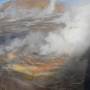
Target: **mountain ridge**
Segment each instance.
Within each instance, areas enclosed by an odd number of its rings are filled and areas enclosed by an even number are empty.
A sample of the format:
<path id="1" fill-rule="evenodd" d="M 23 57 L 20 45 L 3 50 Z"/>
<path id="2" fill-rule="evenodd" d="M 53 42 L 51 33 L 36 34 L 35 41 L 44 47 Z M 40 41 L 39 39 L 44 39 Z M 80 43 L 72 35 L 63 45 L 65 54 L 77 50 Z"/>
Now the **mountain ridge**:
<path id="1" fill-rule="evenodd" d="M 8 8 L 12 8 L 21 9 L 25 9 L 30 10 L 34 8 L 42 9 L 46 9 L 44 8 L 48 7 L 49 3 L 49 0 L 18 0 L 14 1 L 8 1 L 3 4 L 0 6 L 0 10 L 4 11 Z M 62 4 L 58 4 L 56 3 L 55 7 L 55 11 L 58 12 L 63 12 L 64 10 L 64 6 Z"/>

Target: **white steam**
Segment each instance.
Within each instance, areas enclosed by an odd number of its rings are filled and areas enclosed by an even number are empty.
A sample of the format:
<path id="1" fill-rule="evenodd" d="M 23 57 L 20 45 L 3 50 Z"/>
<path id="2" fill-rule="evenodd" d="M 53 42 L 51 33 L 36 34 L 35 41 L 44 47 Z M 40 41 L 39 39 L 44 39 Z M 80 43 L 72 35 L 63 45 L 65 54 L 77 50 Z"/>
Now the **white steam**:
<path id="1" fill-rule="evenodd" d="M 41 54 L 44 55 L 52 54 L 61 56 L 64 55 L 70 55 L 70 56 L 83 54 L 88 48 L 90 44 L 89 37 L 90 39 L 90 29 L 89 31 L 90 27 L 90 14 L 89 9 L 90 11 L 90 5 L 84 6 L 85 5 L 78 7 L 66 12 L 64 14 L 61 18 L 63 19 L 61 21 L 65 23 L 66 25 L 66 27 L 64 29 L 60 30 L 58 28 L 57 32 L 50 32 L 48 36 L 45 40 L 47 41 L 47 44 L 41 47 Z"/>
<path id="2" fill-rule="evenodd" d="M 32 19 L 34 18 L 33 16 L 29 18 L 29 14 L 28 13 L 28 18 L 25 17 L 23 21 L 17 21 L 15 22 L 16 24 L 12 26 L 12 25 L 10 26 L 12 30 L 15 29 L 18 31 L 23 31 L 21 30 L 25 29 L 24 31 L 28 30 L 29 32 L 25 37 L 21 39 L 22 38 L 16 38 L 9 43 L 4 46 L 0 45 L 0 54 L 5 53 L 5 51 L 9 52 L 10 51 L 21 50 L 22 47 L 25 47 L 24 51 L 22 52 L 27 53 L 33 53 L 38 55 L 47 56 L 62 56 L 66 55 L 71 56 L 76 56 L 81 55 L 89 48 L 90 44 L 90 24 L 90 14 L 89 9 L 90 11 L 90 5 L 79 5 L 81 6 L 71 8 L 67 10 L 61 15 L 61 13 L 59 13 L 55 15 L 53 15 L 54 13 L 48 16 L 48 14 L 46 18 L 45 14 L 42 19 L 37 17 L 38 18 Z M 54 3 L 50 6 L 54 6 L 49 10 L 53 11 L 54 7 L 55 0 L 51 3 Z M 61 24 L 62 23 L 66 25 L 63 28 Z M 35 29 L 36 29 L 36 33 L 34 30 L 33 32 L 31 31 Z M 46 27 L 48 32 L 44 31 L 46 30 Z M 49 31 L 50 28 L 51 29 L 50 32 Z M 28 24 L 29 22 L 29 25 L 25 25 Z M 56 29 L 52 30 L 54 28 Z M 24 29 L 23 27 L 24 24 Z M 53 26 L 50 26 L 51 25 Z M 41 31 L 38 31 L 39 30 Z"/>
<path id="3" fill-rule="evenodd" d="M 50 2 L 47 9 L 47 12 L 52 13 L 53 13 L 53 12 L 55 9 L 56 1 L 58 0 L 50 0 Z"/>

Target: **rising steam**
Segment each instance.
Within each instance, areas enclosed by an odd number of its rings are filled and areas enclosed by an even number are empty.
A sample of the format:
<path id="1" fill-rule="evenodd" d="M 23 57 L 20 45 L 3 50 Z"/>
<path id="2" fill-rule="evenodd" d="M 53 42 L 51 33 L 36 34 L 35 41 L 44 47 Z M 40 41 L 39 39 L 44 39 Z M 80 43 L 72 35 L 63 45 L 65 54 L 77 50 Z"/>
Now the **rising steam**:
<path id="1" fill-rule="evenodd" d="M 53 13 L 55 9 L 56 1 L 58 0 L 50 0 L 50 2 L 47 9 L 47 13 Z"/>
<path id="2" fill-rule="evenodd" d="M 89 34 L 90 36 L 90 29 L 89 31 L 90 25 L 89 26 L 90 20 L 90 12 L 89 14 L 90 5 L 82 5 L 80 6 L 76 8 L 76 7 L 71 10 L 66 11 L 61 18 L 60 22 L 62 22 L 66 24 L 66 27 L 63 29 L 59 29 L 58 27 L 57 32 L 50 32 L 48 36 L 45 40 L 47 41 L 47 44 L 41 47 L 41 54 L 46 55 L 54 53 L 52 54 L 57 55 L 61 55 L 59 56 L 66 55 L 70 55 L 70 56 L 83 54 L 88 48 L 90 44 L 89 37 L 90 39 Z"/>
<path id="3" fill-rule="evenodd" d="M 29 33 L 23 38 L 19 38 L 17 37 L 12 40 L 13 39 L 9 38 L 10 39 L 8 45 L 6 42 L 6 44 L 2 46 L 1 44 L 0 49 L 0 54 L 7 52 L 18 50 L 22 50 L 19 48 L 25 47 L 24 52 L 25 53 L 37 53 L 37 55 L 46 56 L 61 56 L 65 55 L 72 56 L 76 56 L 81 55 L 89 48 L 90 44 L 89 37 L 90 39 L 90 27 L 89 22 L 90 24 L 90 17 L 89 19 L 90 14 L 89 9 L 90 11 L 90 5 L 79 5 L 81 6 L 71 8 L 67 10 L 61 15 L 61 13 L 60 13 L 53 15 L 53 13 L 52 14 L 47 16 L 47 17 L 44 15 L 42 20 L 40 17 L 29 21 L 26 21 L 27 18 L 24 18 L 23 23 L 22 20 L 20 24 L 18 24 L 18 27 L 13 24 L 13 26 L 11 26 L 12 30 L 15 29 L 18 31 L 22 31 L 22 29 L 23 29 L 21 24 L 25 25 L 24 30 L 25 31 L 29 31 Z M 53 11 L 55 7 L 55 1 L 57 0 L 52 0 L 49 7 L 48 7 L 49 12 L 54 12 Z M 32 32 L 32 27 L 34 26 L 33 30 L 34 29 L 37 28 L 36 32 Z M 53 27 L 53 28 L 56 27 L 54 30 L 51 29 L 50 25 L 54 26 Z M 47 26 L 48 32 L 47 32 L 44 30 L 43 32 L 44 27 L 45 29 Z M 61 23 L 62 24 L 63 22 L 64 26 L 63 29 Z M 60 24 L 57 28 L 56 25 L 58 24 Z M 41 32 L 39 31 L 38 33 L 38 29 L 42 31 Z M 30 16 L 31 17 L 27 19 L 34 18 Z M 16 23 L 19 23 L 19 21 L 16 21 Z M 46 14 L 48 12 L 47 10 Z M 33 13 L 35 14 L 34 16 L 37 14 Z M 42 11 L 41 13 L 43 13 Z M 41 28 L 42 26 L 43 28 Z M 30 25 L 27 25 L 28 24 Z"/>

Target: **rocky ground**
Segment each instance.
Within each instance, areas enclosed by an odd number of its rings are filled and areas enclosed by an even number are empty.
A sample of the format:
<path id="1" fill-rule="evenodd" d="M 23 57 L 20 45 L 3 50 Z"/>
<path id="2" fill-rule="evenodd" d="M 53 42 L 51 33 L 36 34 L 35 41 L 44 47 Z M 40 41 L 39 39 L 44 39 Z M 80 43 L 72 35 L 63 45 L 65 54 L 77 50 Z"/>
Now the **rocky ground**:
<path id="1" fill-rule="evenodd" d="M 56 31 L 58 27 L 60 31 L 61 30 L 67 25 L 64 23 L 58 22 L 61 16 L 61 13 L 55 13 L 52 15 L 48 16 L 43 14 L 38 12 L 39 13 L 34 14 L 34 16 L 33 17 L 29 15 L 29 17 L 24 15 L 24 17 L 20 14 L 19 18 L 8 17 L 0 18 L 0 90 L 45 90 L 83 90 L 83 84 L 84 82 L 87 65 L 87 59 L 84 57 L 79 57 L 67 58 L 67 54 L 62 57 L 55 57 L 53 53 L 50 55 L 45 56 L 40 54 L 40 49 L 39 51 L 40 46 L 46 43 L 45 40 L 49 32 L 56 32 Z M 21 0 L 19 0 L 20 2 L 21 3 Z M 9 6 L 7 5 L 6 4 L 7 7 L 6 8 Z M 24 4 L 24 3 L 22 4 L 23 6 Z"/>

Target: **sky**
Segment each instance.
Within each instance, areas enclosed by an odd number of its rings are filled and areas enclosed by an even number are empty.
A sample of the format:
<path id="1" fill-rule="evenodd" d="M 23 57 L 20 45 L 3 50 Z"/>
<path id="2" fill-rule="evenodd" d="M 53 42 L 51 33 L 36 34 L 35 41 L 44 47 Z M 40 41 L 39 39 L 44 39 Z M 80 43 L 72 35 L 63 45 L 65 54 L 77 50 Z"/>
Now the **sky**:
<path id="1" fill-rule="evenodd" d="M 58 0 L 58 1 L 69 4 L 75 4 L 76 2 L 76 4 L 80 2 L 80 0 Z"/>
<path id="2" fill-rule="evenodd" d="M 10 0 L 0 0 L 0 4 L 4 3 L 5 2 Z"/>

